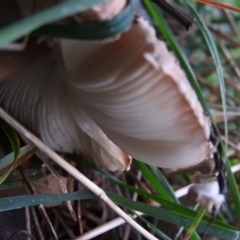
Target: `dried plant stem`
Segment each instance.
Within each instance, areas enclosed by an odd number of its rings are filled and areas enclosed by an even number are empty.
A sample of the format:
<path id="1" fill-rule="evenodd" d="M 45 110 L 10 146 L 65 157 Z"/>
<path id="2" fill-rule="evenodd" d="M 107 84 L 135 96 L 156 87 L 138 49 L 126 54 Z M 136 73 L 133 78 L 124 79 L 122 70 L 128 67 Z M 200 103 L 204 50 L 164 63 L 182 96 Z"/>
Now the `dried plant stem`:
<path id="1" fill-rule="evenodd" d="M 31 209 L 32 217 L 37 231 L 36 231 L 38 234 L 40 240 L 44 240 L 44 237 L 39 223 L 36 211 L 34 207 L 29 208 Z"/>
<path id="2" fill-rule="evenodd" d="M 77 216 L 79 231 L 80 235 L 84 234 L 83 233 L 83 226 L 82 217 L 81 204 L 81 200 L 77 200 L 76 209 L 77 207 L 76 212 L 77 212 Z M 78 190 L 80 190 L 80 184 L 81 183 L 77 182 L 78 185 L 77 186 Z"/>
<path id="3" fill-rule="evenodd" d="M 128 215 L 117 206 L 113 201 L 109 199 L 104 191 L 99 187 L 82 174 L 75 168 L 56 153 L 52 149 L 47 146 L 38 138 L 29 131 L 13 118 L 0 107 L 0 117 L 13 127 L 17 132 L 23 136 L 37 147 L 41 151 L 65 170 L 71 175 L 79 181 L 97 196 L 102 200 L 111 208 L 121 217 L 134 228 L 145 237 L 150 240 L 157 240 L 157 238 L 147 231 L 137 223 Z"/>
<path id="4" fill-rule="evenodd" d="M 74 238 L 76 237 L 73 232 L 71 228 L 68 227 L 62 217 L 58 212 L 57 210 L 53 208 L 53 212 L 54 212 L 56 219 L 57 217 L 59 221 L 63 228 L 66 232 L 70 238 Z"/>
<path id="5" fill-rule="evenodd" d="M 26 222 L 26 228 L 27 232 L 31 235 L 31 224 L 30 211 L 29 207 L 25 207 Z M 27 240 L 31 240 L 31 236 L 30 238 L 28 235 Z"/>
<path id="6" fill-rule="evenodd" d="M 124 234 L 123 240 L 128 240 L 130 235 L 131 229 L 132 229 L 130 225 L 127 225 L 125 229 Z M 133 195 L 132 199 L 133 201 L 137 201 L 138 195 L 139 194 L 135 192 Z M 140 171 L 138 171 L 137 175 L 137 179 L 140 180 L 142 176 L 142 172 Z M 135 187 L 137 187 L 137 184 L 135 184 Z"/>
<path id="7" fill-rule="evenodd" d="M 58 182 L 61 189 L 63 193 L 68 193 L 67 187 L 65 183 L 63 181 L 61 177 L 55 169 L 48 164 L 47 159 L 46 159 L 43 157 L 41 158 L 48 169 L 56 179 Z M 68 207 L 70 213 L 74 221 L 77 221 L 77 218 L 73 208 L 72 205 L 71 201 L 66 201 L 66 203 Z"/>
<path id="8" fill-rule="evenodd" d="M 219 41 L 219 45 L 226 59 L 229 63 L 238 79 L 240 78 L 240 70 L 237 63 L 236 63 L 235 59 L 234 59 L 229 51 L 223 42 Z"/>
<path id="9" fill-rule="evenodd" d="M 17 236 L 21 234 L 23 234 L 30 238 L 31 239 L 35 240 L 35 237 L 27 232 L 26 230 L 22 230 L 18 232 L 12 236 L 9 240 L 13 240 L 16 239 Z"/>
<path id="10" fill-rule="evenodd" d="M 73 240 L 88 240 L 100 235 L 117 227 L 118 227 L 123 224 L 126 223 L 122 218 L 119 217 L 115 219 L 106 223 L 105 223 L 98 227 L 94 229 L 89 231 L 81 236 L 78 237 Z M 138 216 L 134 215 L 131 217 L 135 218 Z M 138 214 L 141 215 L 143 214 Z"/>
<path id="11" fill-rule="evenodd" d="M 50 220 L 48 215 L 43 204 L 40 204 L 38 208 L 39 208 L 39 210 L 43 217 L 49 230 L 50 231 L 52 236 L 54 240 L 58 240 L 58 238 L 54 228 L 52 224 L 51 220 Z M 32 195 L 33 194 L 37 194 L 37 193 L 34 187 L 29 179 L 26 175 L 24 171 L 20 168 L 20 172 L 22 176 L 23 180 L 24 180 L 28 188 Z"/>
<path id="12" fill-rule="evenodd" d="M 233 31 L 237 37 L 238 41 L 240 41 L 240 32 L 238 26 L 235 21 L 233 16 L 231 12 L 225 9 L 223 9 L 223 11 L 225 15 L 229 22 L 229 24 L 231 27 Z"/>
<path id="13" fill-rule="evenodd" d="M 239 12 L 240 14 L 240 9 L 230 5 L 222 3 L 216 2 L 212 0 L 194 0 L 197 2 L 206 4 L 216 7 L 223 9 L 227 9 L 232 11 Z"/>

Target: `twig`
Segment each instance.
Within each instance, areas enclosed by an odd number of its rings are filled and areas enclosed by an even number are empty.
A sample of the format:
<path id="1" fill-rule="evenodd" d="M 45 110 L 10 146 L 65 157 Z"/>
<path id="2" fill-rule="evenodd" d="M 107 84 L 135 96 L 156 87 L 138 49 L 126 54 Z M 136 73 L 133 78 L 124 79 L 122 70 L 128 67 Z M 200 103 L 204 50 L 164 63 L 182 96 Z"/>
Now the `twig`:
<path id="1" fill-rule="evenodd" d="M 223 42 L 219 41 L 219 46 L 220 46 L 223 53 L 226 59 L 230 64 L 231 67 L 239 80 L 240 78 L 240 70 L 237 63 L 235 61 L 231 54 Z"/>
<path id="2" fill-rule="evenodd" d="M 125 230 L 123 240 L 128 240 L 131 230 L 131 226 L 129 225 L 127 225 Z M 135 192 L 133 195 L 132 200 L 135 201 L 137 200 L 138 195 L 139 194 Z M 140 171 L 138 171 L 137 178 L 139 180 L 140 180 L 142 176 L 142 172 Z M 137 186 L 135 183 L 135 187 Z"/>
<path id="3" fill-rule="evenodd" d="M 19 231 L 12 236 L 9 240 L 14 240 L 18 235 L 23 234 L 24 234 L 30 238 L 34 240 L 35 240 L 35 237 L 31 234 L 29 234 L 26 230 L 22 230 L 20 231 Z"/>
<path id="4" fill-rule="evenodd" d="M 39 207 L 38 207 L 43 217 L 46 222 L 47 226 L 49 229 L 51 233 L 53 238 L 55 239 L 53 240 L 58 240 L 57 234 L 56 233 L 49 218 L 47 213 L 43 205 L 41 204 L 40 203 Z M 31 194 L 35 194 L 36 195 L 37 193 L 34 187 L 30 181 L 29 179 L 21 168 L 20 167 L 20 172 L 22 176 L 22 177 L 26 184 L 28 188 L 31 193 Z"/>
<path id="5" fill-rule="evenodd" d="M 27 232 L 31 235 L 31 225 L 30 212 L 29 207 L 25 207 L 26 222 L 26 228 Z M 30 238 L 28 235 L 27 240 L 31 240 L 31 236 Z"/>
<path id="6" fill-rule="evenodd" d="M 39 234 L 39 239 L 41 240 L 45 240 L 44 236 L 41 229 L 38 219 L 35 208 L 33 207 L 29 208 L 31 209 L 32 216 L 35 226 L 37 230 L 38 236 Z"/>
<path id="7" fill-rule="evenodd" d="M 79 229 L 80 236 L 81 235 L 83 234 L 83 225 L 82 220 L 81 205 L 81 200 L 78 200 L 76 206 L 77 204 L 77 217 Z M 77 187 L 79 191 L 80 188 L 80 184 L 81 183 L 77 182 Z"/>
<path id="8" fill-rule="evenodd" d="M 221 136 L 221 139 L 231 146 L 233 148 L 234 148 L 235 151 L 240 152 L 240 145 L 237 145 L 232 142 L 229 140 L 228 140 L 223 136 Z"/>
<path id="9" fill-rule="evenodd" d="M 45 160 L 45 157 L 40 158 L 42 159 L 45 165 L 55 178 L 56 178 L 63 193 L 68 193 L 68 191 L 66 185 L 63 181 L 61 177 L 55 169 L 49 165 L 46 158 Z M 77 218 L 73 208 L 72 205 L 71 201 L 66 201 L 67 206 L 72 217 L 74 221 L 77 221 Z"/>
<path id="10" fill-rule="evenodd" d="M 147 231 L 122 210 L 110 199 L 109 199 L 104 191 L 90 180 L 82 174 L 75 168 L 61 157 L 55 152 L 29 131 L 14 119 L 8 114 L 0 107 L 0 117 L 6 121 L 10 125 L 20 134 L 24 136 L 28 140 L 34 144 L 40 150 L 65 170 L 71 175 L 79 181 L 97 196 L 103 201 L 128 223 L 140 233 L 148 239 L 151 240 L 157 240 L 157 238 Z"/>
<path id="11" fill-rule="evenodd" d="M 57 209 L 53 209 L 53 211 L 55 215 L 58 219 L 60 223 L 60 225 L 61 223 L 65 231 L 69 236 L 70 238 L 74 238 L 76 237 L 71 229 L 66 225 L 64 221 L 60 215 L 56 210 Z"/>
<path id="12" fill-rule="evenodd" d="M 230 36 L 227 34 L 215 28 L 209 24 L 207 25 L 208 27 L 211 31 L 212 32 L 217 36 L 223 39 L 229 43 L 232 47 L 240 47 L 240 43 L 237 42 L 233 40 L 232 36 Z"/>
<path id="13" fill-rule="evenodd" d="M 115 219 L 106 223 L 105 223 L 98 227 L 90 231 L 89 231 L 81 236 L 74 239 L 75 240 L 88 240 L 100 235 L 108 231 L 120 226 L 121 225 L 125 223 L 127 223 L 121 218 L 119 217 Z M 138 216 L 134 215 L 133 218 L 135 218 Z"/>
<path id="14" fill-rule="evenodd" d="M 235 21 L 231 12 L 225 9 L 223 9 L 223 11 L 229 22 L 231 27 L 238 39 L 239 42 L 240 40 L 240 32 L 238 27 L 236 23 L 235 22 Z"/>

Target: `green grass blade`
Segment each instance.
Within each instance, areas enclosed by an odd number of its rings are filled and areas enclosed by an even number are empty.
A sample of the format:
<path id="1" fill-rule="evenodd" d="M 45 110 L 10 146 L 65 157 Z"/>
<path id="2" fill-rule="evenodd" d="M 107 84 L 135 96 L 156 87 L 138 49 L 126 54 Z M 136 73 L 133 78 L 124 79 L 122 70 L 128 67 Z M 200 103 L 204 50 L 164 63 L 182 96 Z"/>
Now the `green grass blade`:
<path id="1" fill-rule="evenodd" d="M 140 218 L 141 220 L 142 221 L 147 225 L 149 229 L 156 233 L 161 239 L 166 240 L 171 240 L 170 238 L 156 227 L 152 224 L 143 218 L 144 217 L 138 216 L 139 220 Z"/>
<path id="2" fill-rule="evenodd" d="M 200 88 L 197 82 L 194 74 L 186 58 L 176 40 L 171 30 L 160 13 L 156 9 L 153 5 L 149 0 L 144 0 L 145 3 L 149 10 L 149 11 L 156 21 L 157 25 L 172 49 L 176 55 L 182 66 L 187 74 L 188 78 L 198 97 L 206 112 L 207 111 L 211 118 L 213 120 L 211 115 L 207 104 L 203 96 Z M 228 181 L 234 200 L 237 212 L 240 212 L 240 197 L 237 185 L 234 176 L 231 171 L 229 162 L 226 160 L 226 165 L 228 176 Z M 215 59 L 215 65 L 221 64 L 219 59 L 215 45 L 212 47 L 212 39 L 207 34 L 206 38 L 208 45 L 211 49 L 212 54 Z M 221 82 L 222 96 L 224 102 L 224 84 L 222 80 L 222 73 L 221 66 L 217 66 L 218 70 L 218 74 L 220 74 Z M 240 216 L 238 213 L 238 221 L 240 221 Z M 207 29 L 202 29 L 203 32 Z M 223 107 L 227 106 L 223 103 L 224 105 Z M 226 131 L 226 124 L 225 129 Z M 200 27 L 201 30 L 201 24 Z"/>
<path id="3" fill-rule="evenodd" d="M 2 184 L 4 182 L 11 172 L 16 161 L 19 155 L 20 149 L 20 144 L 18 136 L 14 129 L 9 126 L 4 122 L 1 119 L 0 122 L 0 126 L 7 137 L 11 145 L 13 151 L 12 158 L 13 156 L 11 163 L 8 168 L 6 172 L 3 173 L 0 177 L 0 184 Z M 6 164 L 6 159 L 4 159 L 3 160 Z M 9 158 L 8 159 L 9 161 Z"/>
<path id="4" fill-rule="evenodd" d="M 198 213 L 192 224 L 189 228 L 184 237 L 183 240 L 188 240 L 194 232 L 195 231 L 197 227 L 200 223 L 206 211 L 206 208 L 203 206 L 198 212 Z"/>
<path id="5" fill-rule="evenodd" d="M 152 171 L 152 172 L 159 182 L 166 192 L 173 202 L 175 202 L 175 203 L 179 204 L 179 201 L 176 197 L 174 192 L 172 188 L 165 177 L 162 173 L 157 167 L 149 166 L 149 167 Z"/>
<path id="6" fill-rule="evenodd" d="M 195 219 L 189 216 L 190 215 L 181 214 L 164 209 L 159 207 L 155 207 L 148 205 L 144 203 L 133 201 L 129 199 L 110 193 L 107 193 L 108 197 L 109 197 L 116 203 L 120 205 L 129 209 L 141 212 L 148 215 L 174 224 L 179 225 L 186 227 L 190 227 L 191 224 L 194 220 Z M 226 228 L 217 224 L 216 225 L 216 222 L 209 227 L 209 229 L 208 233 L 213 236 L 219 237 L 220 239 L 224 239 L 233 240 L 238 239 L 239 234 L 238 230 L 227 225 L 228 227 Z M 196 230 L 202 233 L 204 232 L 208 224 L 208 223 L 204 218 L 198 226 Z"/>
<path id="7" fill-rule="evenodd" d="M 77 200 L 82 199 L 95 199 L 96 197 L 94 194 L 89 191 L 79 191 L 77 192 L 68 193 L 60 194 L 53 194 L 33 195 L 25 195 L 13 197 L 8 197 L 0 199 L 0 212 L 17 209 L 20 208 L 30 206 L 36 206 L 40 204 L 61 203 L 61 202 Z"/>
<path id="8" fill-rule="evenodd" d="M 51 37 L 56 38 L 74 39 L 89 40 L 98 40 L 108 38 L 116 35 L 123 31 L 133 23 L 134 17 L 133 7 L 132 4 L 128 4 L 123 10 L 122 12 L 110 20 L 98 22 L 89 22 L 78 24 L 67 24 L 63 25 L 63 24 L 59 25 L 55 24 L 46 25 L 38 29 L 31 33 L 31 34 L 39 36 Z"/>
<path id="9" fill-rule="evenodd" d="M 215 42 L 212 35 L 204 21 L 193 6 L 185 0 L 183 0 L 188 6 L 195 17 L 197 21 L 199 28 L 209 50 L 213 58 L 216 69 L 218 75 L 220 88 L 222 101 L 223 111 L 224 115 L 225 135 L 226 139 L 228 139 L 228 127 L 226 113 L 227 113 L 226 106 L 226 92 L 224 78 L 222 66 L 218 52 Z M 225 146 L 227 152 L 227 142 Z"/>
<path id="10" fill-rule="evenodd" d="M 64 194 L 56 194 L 34 195 L 28 195 L 13 197 L 9 197 L 0 199 L 0 212 L 5 211 L 11 210 L 23 207 L 30 206 L 35 206 L 41 204 L 46 204 L 63 202 L 68 200 L 87 199 L 94 199 L 97 197 L 89 191 L 80 191 Z M 180 213 L 173 211 L 168 210 L 161 208 L 151 206 L 144 203 L 138 202 L 133 201 L 123 197 L 121 197 L 112 193 L 107 193 L 108 196 L 116 203 L 124 207 L 132 209 L 138 211 L 142 212 L 150 216 L 175 224 L 184 226 L 188 228 L 196 215 L 191 216 L 190 214 L 182 212 Z M 233 239 L 237 239 L 239 232 L 234 228 L 218 221 L 217 221 L 211 225 L 209 230 L 209 234 L 226 239 L 232 240 Z M 205 217 L 198 227 L 198 231 L 203 232 L 208 224 L 209 218 Z M 168 202 L 170 204 L 176 204 Z"/>
<path id="11" fill-rule="evenodd" d="M 220 86 L 223 105 L 224 118 L 225 130 L 226 140 L 228 137 L 228 128 L 226 116 L 226 107 L 225 90 L 225 86 L 223 77 L 223 73 L 220 59 L 214 42 L 211 34 L 206 25 L 197 12 L 187 1 L 183 0 L 190 8 L 192 12 L 195 16 L 198 22 L 200 29 L 208 47 L 213 57 L 216 67 L 219 78 L 219 82 Z M 227 147 L 227 142 L 225 145 L 225 160 L 226 158 L 225 164 L 226 162 L 227 175 L 229 186 L 233 197 L 237 212 L 240 212 L 240 196 L 235 178 L 231 170 L 229 161 L 226 155 Z M 240 222 L 240 215 L 238 214 L 237 213 L 238 222 Z"/>
<path id="12" fill-rule="evenodd" d="M 179 204 L 179 202 L 174 193 L 172 189 L 158 169 L 155 167 L 149 167 L 153 170 L 151 172 L 149 168 L 146 164 L 145 164 L 136 160 L 134 162 L 137 166 L 142 172 L 145 177 L 149 182 L 151 185 L 157 192 L 161 197 L 169 201 L 172 201 Z M 192 237 L 193 240 L 198 240 L 200 239 L 196 233 L 194 233 Z M 153 173 L 154 171 L 154 175 Z"/>
<path id="13" fill-rule="evenodd" d="M 68 0 L 42 11 L 10 25 L 0 30 L 0 47 L 2 47 L 8 43 L 13 41 L 28 34 L 32 31 L 44 25 L 70 16 L 77 13 L 88 10 L 90 8 L 99 4 L 106 2 L 106 0 Z"/>
<path id="14" fill-rule="evenodd" d="M 0 172 L 5 168 L 9 167 L 10 166 L 14 163 L 14 160 L 17 161 L 17 159 L 18 158 L 21 157 L 26 154 L 33 149 L 33 146 L 28 145 L 26 146 L 25 146 L 21 148 L 20 149 L 18 155 L 17 155 L 13 152 L 7 155 L 1 159 L 0 160 Z M 16 156 L 17 156 L 17 157 L 16 159 Z"/>
<path id="15" fill-rule="evenodd" d="M 77 157 L 73 158 L 83 166 L 87 167 L 94 170 L 103 176 L 112 181 L 120 186 L 125 188 L 133 192 L 137 193 L 143 197 L 154 200 L 154 201 L 158 203 L 163 207 L 168 209 L 181 215 L 188 216 L 192 219 L 192 221 L 196 218 L 197 214 L 197 212 L 181 205 L 175 203 L 167 200 L 155 195 L 149 193 L 143 190 L 139 189 L 127 184 L 116 178 L 107 172 L 99 168 L 94 166 L 90 163 L 86 162 L 83 160 Z M 231 229 L 235 231 L 236 229 L 231 226 L 224 223 L 218 220 L 217 219 L 214 223 L 223 228 L 227 228 Z M 211 220 L 211 218 L 207 216 L 203 216 L 203 220 L 207 223 Z"/>
<path id="16" fill-rule="evenodd" d="M 172 201 L 171 197 L 168 194 L 165 190 L 164 188 L 158 180 L 152 173 L 146 164 L 143 163 L 136 160 L 134 160 L 135 165 L 136 165 L 141 172 L 142 172 L 144 177 L 148 180 L 151 185 L 161 197 L 167 200 Z"/>

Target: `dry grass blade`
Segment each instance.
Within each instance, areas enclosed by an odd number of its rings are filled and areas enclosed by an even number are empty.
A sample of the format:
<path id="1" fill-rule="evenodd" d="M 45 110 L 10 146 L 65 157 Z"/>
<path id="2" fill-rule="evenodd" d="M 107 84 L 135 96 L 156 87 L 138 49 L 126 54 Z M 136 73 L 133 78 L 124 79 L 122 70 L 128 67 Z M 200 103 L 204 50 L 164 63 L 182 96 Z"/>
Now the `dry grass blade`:
<path id="1" fill-rule="evenodd" d="M 117 217 L 119 218 L 117 218 L 113 220 L 103 224 L 96 228 L 84 234 L 83 235 L 76 238 L 73 240 L 88 240 L 98 236 L 119 226 L 125 223 L 125 221 L 121 218 Z M 131 217 L 135 218 L 138 216 L 134 215 Z"/>
<path id="2" fill-rule="evenodd" d="M 54 168 L 50 166 L 44 157 L 40 158 L 42 159 L 49 170 L 56 179 L 58 182 L 61 189 L 63 193 L 68 193 L 67 187 L 65 183 L 65 181 L 64 183 L 61 177 L 58 173 Z M 67 201 L 66 203 L 67 203 L 68 208 L 71 215 L 75 222 L 76 220 L 77 222 L 77 218 L 73 208 L 72 205 L 71 201 Z"/>
<path id="3" fill-rule="evenodd" d="M 25 207 L 26 222 L 26 228 L 28 233 L 31 234 L 31 221 L 30 212 L 30 208 L 29 207 Z M 29 240 L 32 238 L 28 237 L 27 240 Z"/>
<path id="4" fill-rule="evenodd" d="M 31 239 L 36 240 L 34 236 L 30 234 L 25 230 L 22 230 L 18 232 L 13 235 L 10 239 L 11 240 L 18 239 L 16 237 L 21 234 L 23 234 L 27 236 L 27 237 Z"/>
<path id="5" fill-rule="evenodd" d="M 44 235 L 40 226 L 37 215 L 36 211 L 34 207 L 29 208 L 31 209 L 31 212 L 32 216 L 36 229 L 36 231 L 38 235 L 40 240 L 44 240 Z"/>
<path id="6" fill-rule="evenodd" d="M 197 2 L 206 4 L 216 7 L 224 9 L 226 9 L 240 13 L 240 9 L 236 7 L 222 3 L 217 2 L 210 0 L 194 0 Z"/>
<path id="7" fill-rule="evenodd" d="M 7 122 L 20 134 L 35 145 L 41 151 L 49 157 L 71 175 L 79 181 L 97 196 L 103 201 L 111 208 L 121 217 L 140 233 L 148 239 L 153 240 L 158 239 L 152 235 L 137 223 L 128 215 L 117 206 L 113 201 L 109 199 L 104 191 L 99 187 L 87 178 L 71 165 L 51 149 L 29 131 L 25 128 L 8 114 L 0 107 L 0 117 Z"/>
<path id="8" fill-rule="evenodd" d="M 58 240 L 58 237 L 52 224 L 46 211 L 44 206 L 42 205 L 44 204 L 40 204 L 39 207 L 39 209 L 46 223 L 48 228 L 51 233 L 54 240 Z M 37 193 L 34 187 L 29 179 L 26 175 L 24 171 L 20 168 L 20 172 L 22 176 L 22 177 L 26 184 L 28 188 L 32 195 L 33 194 L 37 194 Z"/>

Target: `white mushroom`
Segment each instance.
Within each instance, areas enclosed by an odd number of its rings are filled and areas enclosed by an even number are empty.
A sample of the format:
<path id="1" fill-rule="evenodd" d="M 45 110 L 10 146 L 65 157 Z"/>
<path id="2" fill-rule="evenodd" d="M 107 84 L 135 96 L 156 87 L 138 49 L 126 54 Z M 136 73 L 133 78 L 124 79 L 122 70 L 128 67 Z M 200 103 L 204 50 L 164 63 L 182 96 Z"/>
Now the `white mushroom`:
<path id="1" fill-rule="evenodd" d="M 220 193 L 219 183 L 215 180 L 215 181 L 200 183 L 195 184 L 190 187 L 188 195 L 194 200 L 202 205 L 206 206 L 208 211 L 214 215 L 218 212 L 220 208 L 225 201 L 225 195 Z"/>

